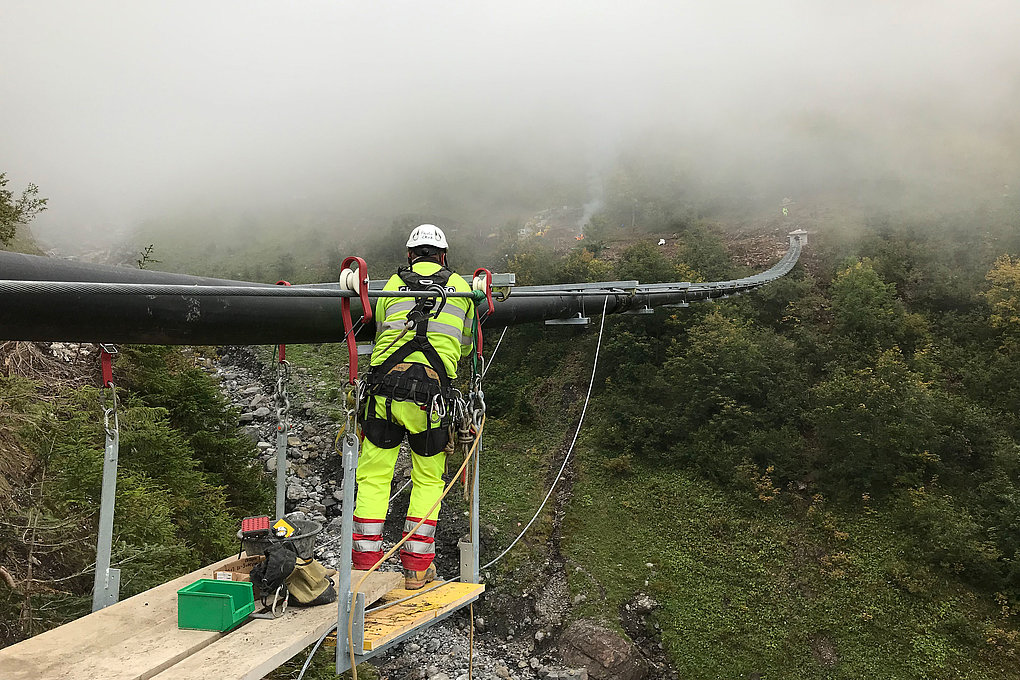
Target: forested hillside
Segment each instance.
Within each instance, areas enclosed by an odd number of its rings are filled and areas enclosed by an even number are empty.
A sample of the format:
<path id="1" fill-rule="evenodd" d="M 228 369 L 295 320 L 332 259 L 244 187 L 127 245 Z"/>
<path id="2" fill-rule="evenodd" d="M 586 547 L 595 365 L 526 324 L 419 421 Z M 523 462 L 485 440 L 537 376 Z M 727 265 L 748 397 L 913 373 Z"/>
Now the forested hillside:
<path id="1" fill-rule="evenodd" d="M 594 413 L 588 416 L 561 531 L 549 523 L 550 545 L 563 552 L 576 615 L 596 615 L 628 627 L 627 604 L 637 591 L 651 592 L 661 603 L 648 629 L 627 632 L 661 639 L 681 677 L 836 677 L 959 678 L 1014 677 L 1018 648 L 1020 469 L 1016 407 L 1018 273 L 1016 212 L 914 218 L 863 216 L 850 230 L 844 217 L 838 230 L 800 205 L 789 221 L 812 230 L 811 243 L 795 273 L 751 296 L 643 317 L 607 319 Z M 511 422 L 509 441 L 539 440 L 538 448 L 559 451 L 565 424 L 557 415 L 576 406 L 594 346 L 593 330 L 513 329 L 489 382 L 494 415 Z M 629 246 L 612 262 L 574 252 L 543 272 L 550 280 L 581 276 L 659 281 L 739 274 L 716 257 L 727 241 L 726 231 L 673 224 L 682 247 L 673 259 L 645 243 Z M 536 496 L 546 479 L 539 473 L 534 480 Z M 523 451 L 510 468 L 530 461 Z M 683 247 L 686 235 L 703 245 Z"/>

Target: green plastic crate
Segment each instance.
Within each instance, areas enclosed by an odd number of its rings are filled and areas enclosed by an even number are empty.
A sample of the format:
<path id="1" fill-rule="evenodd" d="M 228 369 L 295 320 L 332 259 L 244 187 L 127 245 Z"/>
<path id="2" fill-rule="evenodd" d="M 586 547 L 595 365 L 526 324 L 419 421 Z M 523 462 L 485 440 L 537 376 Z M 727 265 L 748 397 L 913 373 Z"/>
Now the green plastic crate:
<path id="1" fill-rule="evenodd" d="M 220 631 L 227 631 L 240 624 L 255 608 L 252 583 L 204 579 L 200 579 L 178 591 L 178 628 Z"/>

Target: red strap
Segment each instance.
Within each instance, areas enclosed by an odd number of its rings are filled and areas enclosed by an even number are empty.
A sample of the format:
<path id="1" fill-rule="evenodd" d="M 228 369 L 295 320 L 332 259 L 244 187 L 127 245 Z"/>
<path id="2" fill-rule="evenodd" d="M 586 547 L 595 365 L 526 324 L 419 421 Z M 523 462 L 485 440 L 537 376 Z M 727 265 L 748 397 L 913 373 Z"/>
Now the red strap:
<path id="1" fill-rule="evenodd" d="M 283 364 L 286 360 L 286 345 L 281 343 L 278 347 L 278 362 Z M 285 280 L 280 280 L 275 284 L 278 285 L 291 286 L 291 283 Z"/>
<path id="2" fill-rule="evenodd" d="M 353 322 L 351 316 L 350 297 L 341 297 L 341 312 L 345 337 L 347 343 L 349 356 L 349 384 L 353 385 L 357 377 L 358 362 L 356 341 L 353 331 Z M 368 274 L 367 265 L 364 259 L 352 256 L 345 259 L 342 264 L 341 271 L 348 268 L 351 263 L 358 263 L 357 275 L 360 279 L 358 289 L 363 311 L 363 320 L 368 321 L 372 319 L 372 308 L 368 296 Z"/>
<path id="3" fill-rule="evenodd" d="M 474 277 L 476 277 L 481 273 L 485 273 L 485 293 L 488 306 L 488 314 L 494 313 L 494 305 L 492 295 L 492 274 L 487 268 L 480 268 L 475 270 Z M 478 358 L 482 360 L 483 342 L 483 336 L 481 319 L 476 307 L 476 315 L 478 319 L 476 347 Z"/>
<path id="4" fill-rule="evenodd" d="M 488 306 L 488 313 L 491 314 L 494 312 L 494 305 L 492 295 L 492 274 L 488 269 L 480 268 L 474 272 L 474 277 L 478 277 L 479 273 L 484 273 L 486 276 L 485 280 L 486 284 L 485 289 L 486 299 Z"/>
<path id="5" fill-rule="evenodd" d="M 101 360 L 102 387 L 107 388 L 113 384 L 112 361 L 112 354 L 108 352 L 105 348 L 101 348 L 100 358 Z"/>

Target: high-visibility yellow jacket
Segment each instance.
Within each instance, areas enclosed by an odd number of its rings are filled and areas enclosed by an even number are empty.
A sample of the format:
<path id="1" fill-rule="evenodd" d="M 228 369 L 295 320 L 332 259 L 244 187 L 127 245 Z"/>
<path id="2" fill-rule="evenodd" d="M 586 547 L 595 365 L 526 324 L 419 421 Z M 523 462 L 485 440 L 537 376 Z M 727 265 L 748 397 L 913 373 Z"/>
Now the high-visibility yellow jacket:
<path id="1" fill-rule="evenodd" d="M 474 304 L 471 298 L 451 297 L 437 318 L 429 320 L 427 338 L 442 360 L 449 378 L 456 378 L 457 365 L 461 357 L 470 354 L 472 347 L 472 321 L 474 313 Z M 409 330 L 399 342 L 393 341 L 401 335 L 408 314 L 416 304 L 416 298 L 379 297 L 375 308 L 376 328 L 375 345 L 370 364 L 377 367 L 401 347 L 403 343 L 414 338 L 414 330 Z M 427 276 L 437 273 L 442 266 L 429 260 L 413 264 L 412 270 L 419 275 Z M 447 290 L 459 292 L 470 292 L 471 288 L 461 276 L 453 272 L 447 283 Z M 395 273 L 383 289 L 387 291 L 398 291 L 405 284 Z M 422 352 L 414 352 L 407 357 L 407 361 L 428 364 Z"/>

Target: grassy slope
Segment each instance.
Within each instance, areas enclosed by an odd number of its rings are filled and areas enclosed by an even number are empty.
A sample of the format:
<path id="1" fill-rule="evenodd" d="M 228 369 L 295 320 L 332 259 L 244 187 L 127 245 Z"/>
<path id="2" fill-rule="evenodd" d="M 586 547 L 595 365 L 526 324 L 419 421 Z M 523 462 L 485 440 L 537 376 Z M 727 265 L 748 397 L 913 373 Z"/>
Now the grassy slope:
<path id="1" fill-rule="evenodd" d="M 904 544 L 887 525 L 880 511 L 868 509 L 853 518 L 824 510 L 824 503 L 801 499 L 769 504 L 734 497 L 683 471 L 637 465 L 623 477 L 605 471 L 601 457 L 586 446 L 579 451 L 580 473 L 566 522 L 564 554 L 585 568 L 581 573 L 570 569 L 573 590 L 588 596 L 579 614 L 615 618 L 620 605 L 636 592 L 646 591 L 662 603 L 653 620 L 662 628 L 662 639 L 682 678 L 745 677 L 752 672 L 783 677 L 851 678 L 1016 678 L 1015 660 L 993 642 L 998 613 L 966 588 L 907 566 L 903 559 Z M 834 649 L 838 663 L 822 661 L 828 648 Z"/>

